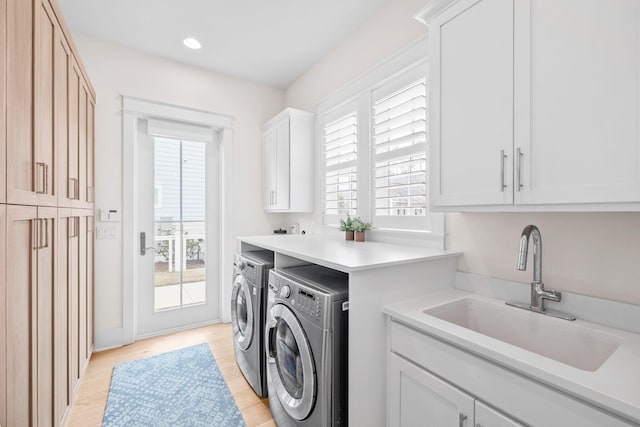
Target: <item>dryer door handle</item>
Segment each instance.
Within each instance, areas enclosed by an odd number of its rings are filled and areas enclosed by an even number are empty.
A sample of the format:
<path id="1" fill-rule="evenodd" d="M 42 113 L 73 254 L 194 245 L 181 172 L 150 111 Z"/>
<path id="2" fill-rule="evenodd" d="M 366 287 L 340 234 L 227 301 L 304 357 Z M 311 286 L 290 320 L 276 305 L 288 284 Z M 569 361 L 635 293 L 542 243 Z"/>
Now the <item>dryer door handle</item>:
<path id="1" fill-rule="evenodd" d="M 275 353 L 276 355 L 275 346 L 275 332 L 276 320 L 270 317 L 266 325 L 265 332 L 265 339 L 267 362 L 273 363 L 275 360 Z"/>

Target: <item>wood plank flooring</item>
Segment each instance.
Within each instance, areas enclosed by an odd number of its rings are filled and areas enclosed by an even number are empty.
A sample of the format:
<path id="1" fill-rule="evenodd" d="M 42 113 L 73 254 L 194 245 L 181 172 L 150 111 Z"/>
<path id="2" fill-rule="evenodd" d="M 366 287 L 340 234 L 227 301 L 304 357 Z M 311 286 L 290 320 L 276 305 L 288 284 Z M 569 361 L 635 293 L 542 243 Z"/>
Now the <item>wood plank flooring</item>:
<path id="1" fill-rule="evenodd" d="M 259 398 L 244 378 L 235 361 L 231 328 L 231 324 L 218 324 L 142 340 L 120 348 L 94 353 L 79 388 L 76 399 L 67 418 L 66 427 L 88 427 L 101 425 L 108 394 L 113 367 L 117 364 L 150 356 L 204 342 L 208 343 L 224 378 L 248 427 L 275 427 L 269 410 L 268 399 Z"/>

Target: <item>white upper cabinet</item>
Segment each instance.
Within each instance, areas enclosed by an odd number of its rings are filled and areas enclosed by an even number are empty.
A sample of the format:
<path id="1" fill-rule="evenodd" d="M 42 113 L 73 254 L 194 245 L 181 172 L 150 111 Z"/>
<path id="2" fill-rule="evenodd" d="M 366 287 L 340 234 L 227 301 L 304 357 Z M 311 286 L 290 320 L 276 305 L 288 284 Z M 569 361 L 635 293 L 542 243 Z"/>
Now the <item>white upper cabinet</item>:
<path id="1" fill-rule="evenodd" d="M 435 2 L 422 16 L 430 28 L 430 72 L 431 204 L 441 210 L 637 210 L 640 206 L 640 146 L 638 125 L 640 93 L 640 2 L 636 0 L 452 0 Z"/>
<path id="2" fill-rule="evenodd" d="M 268 212 L 313 212 L 313 134 L 314 114 L 302 111 L 288 108 L 265 124 L 263 128 L 263 209 Z"/>

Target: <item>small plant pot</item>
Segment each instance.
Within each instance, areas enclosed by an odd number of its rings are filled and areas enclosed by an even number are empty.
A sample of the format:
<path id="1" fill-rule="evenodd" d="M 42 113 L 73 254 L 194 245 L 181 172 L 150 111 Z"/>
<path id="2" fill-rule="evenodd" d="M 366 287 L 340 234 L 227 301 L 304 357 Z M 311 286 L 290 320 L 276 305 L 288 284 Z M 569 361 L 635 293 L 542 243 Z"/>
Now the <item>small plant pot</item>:
<path id="1" fill-rule="evenodd" d="M 354 239 L 354 231 L 346 231 L 345 234 L 345 240 L 349 241 L 353 241 Z"/>
<path id="2" fill-rule="evenodd" d="M 360 232 L 356 231 L 355 234 L 355 241 L 360 242 L 364 242 L 365 240 L 365 232 L 363 231 Z"/>

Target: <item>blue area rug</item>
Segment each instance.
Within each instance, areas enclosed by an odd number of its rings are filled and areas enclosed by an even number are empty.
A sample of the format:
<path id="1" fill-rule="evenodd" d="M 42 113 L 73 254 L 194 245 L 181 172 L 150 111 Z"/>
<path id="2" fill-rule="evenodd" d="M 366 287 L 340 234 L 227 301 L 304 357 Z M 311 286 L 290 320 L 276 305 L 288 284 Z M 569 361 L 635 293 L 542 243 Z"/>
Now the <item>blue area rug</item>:
<path id="1" fill-rule="evenodd" d="M 103 420 L 103 427 L 125 426 L 129 427 L 146 426 L 152 427 L 171 426 L 244 427 L 245 423 L 223 378 L 208 345 L 201 344 L 114 366 L 108 398 Z"/>

